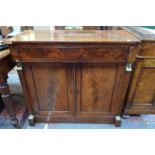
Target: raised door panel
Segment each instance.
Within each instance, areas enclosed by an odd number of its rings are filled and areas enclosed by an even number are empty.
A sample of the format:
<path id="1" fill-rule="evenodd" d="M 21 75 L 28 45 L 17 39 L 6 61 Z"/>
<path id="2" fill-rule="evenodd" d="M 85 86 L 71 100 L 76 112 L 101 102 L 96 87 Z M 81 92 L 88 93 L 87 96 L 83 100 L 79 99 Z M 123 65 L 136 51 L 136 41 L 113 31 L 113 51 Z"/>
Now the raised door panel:
<path id="1" fill-rule="evenodd" d="M 123 65 L 117 64 L 91 63 L 83 63 L 80 68 L 78 73 L 77 73 L 80 80 L 79 81 L 77 85 L 78 94 L 77 107 L 77 115 L 88 116 L 113 116 L 119 114 L 120 109 L 123 102 L 122 97 L 123 90 L 125 90 L 123 86 L 123 85 L 125 78 L 125 70 Z"/>
<path id="2" fill-rule="evenodd" d="M 130 91 L 129 102 L 132 103 L 128 105 L 128 108 L 130 108 L 130 110 L 143 110 L 141 111 L 154 110 L 155 112 L 155 60 L 153 59 L 143 59 L 145 60 L 140 60 L 138 61 L 133 79 L 132 86 Z"/>
<path id="3" fill-rule="evenodd" d="M 31 97 L 33 108 L 35 112 L 36 113 L 42 115 L 55 115 L 60 114 L 58 115 L 64 114 L 68 115 L 73 114 L 74 99 L 73 98 L 74 94 L 73 87 L 74 74 L 73 73 L 73 65 L 71 64 L 63 64 L 57 63 L 49 64 L 43 63 L 36 65 L 32 65 L 26 68 L 25 69 L 27 81 Z"/>

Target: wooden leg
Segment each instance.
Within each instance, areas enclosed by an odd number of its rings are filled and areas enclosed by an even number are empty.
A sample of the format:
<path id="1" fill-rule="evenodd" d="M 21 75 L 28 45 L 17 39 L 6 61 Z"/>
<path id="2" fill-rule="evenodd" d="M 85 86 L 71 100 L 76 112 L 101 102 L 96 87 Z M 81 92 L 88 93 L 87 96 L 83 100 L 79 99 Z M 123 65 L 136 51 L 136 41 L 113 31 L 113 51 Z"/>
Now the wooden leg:
<path id="1" fill-rule="evenodd" d="M 5 107 L 4 104 L 3 99 L 2 101 L 1 93 L 0 96 L 0 114 L 1 112 L 4 108 Z"/>
<path id="2" fill-rule="evenodd" d="M 0 83 L 0 92 L 2 96 L 3 101 L 7 110 L 9 114 L 11 123 L 15 128 L 19 128 L 18 124 L 18 120 L 15 115 L 13 108 L 13 103 L 10 95 L 9 88 L 8 84 L 6 83 Z"/>
<path id="3" fill-rule="evenodd" d="M 35 119 L 34 115 L 29 115 L 28 120 L 30 126 L 35 126 Z"/>
<path id="4" fill-rule="evenodd" d="M 115 116 L 115 125 L 116 127 L 120 127 L 121 125 L 121 117 L 119 116 Z"/>

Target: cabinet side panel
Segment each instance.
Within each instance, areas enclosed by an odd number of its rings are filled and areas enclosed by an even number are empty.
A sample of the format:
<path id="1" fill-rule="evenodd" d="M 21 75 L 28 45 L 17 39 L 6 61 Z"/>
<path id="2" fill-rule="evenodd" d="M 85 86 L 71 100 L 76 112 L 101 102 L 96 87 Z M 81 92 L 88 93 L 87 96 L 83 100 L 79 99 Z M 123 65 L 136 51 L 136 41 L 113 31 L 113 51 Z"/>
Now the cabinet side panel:
<path id="1" fill-rule="evenodd" d="M 134 99 L 134 103 L 138 104 L 142 104 L 145 103 L 143 104 L 149 103 L 147 104 L 151 103 L 153 98 L 155 94 L 155 68 L 143 67 L 145 68 L 142 68 L 138 84 Z"/>
<path id="2" fill-rule="evenodd" d="M 155 113 L 155 59 L 138 59 L 135 71 L 131 85 L 131 88 L 129 92 L 129 97 L 127 102 L 126 111 L 124 112 L 131 114 L 150 114 Z"/>

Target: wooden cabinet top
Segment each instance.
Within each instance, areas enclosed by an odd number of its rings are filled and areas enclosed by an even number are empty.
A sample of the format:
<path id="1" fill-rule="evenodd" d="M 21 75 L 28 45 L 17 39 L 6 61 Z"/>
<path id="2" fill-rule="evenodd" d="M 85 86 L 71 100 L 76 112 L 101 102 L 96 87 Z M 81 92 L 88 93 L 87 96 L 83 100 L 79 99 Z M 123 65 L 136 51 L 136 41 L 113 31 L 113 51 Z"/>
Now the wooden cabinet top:
<path id="1" fill-rule="evenodd" d="M 148 29 L 140 27 L 132 27 L 128 26 L 130 27 L 123 27 L 124 31 L 125 30 L 136 37 L 141 40 L 141 48 L 139 52 L 138 52 L 136 57 L 139 58 L 151 58 L 151 59 L 153 58 L 154 60 L 155 56 L 155 30 Z"/>
<path id="2" fill-rule="evenodd" d="M 122 28 L 125 30 L 136 37 L 142 41 L 146 41 L 149 42 L 147 41 L 155 42 L 155 30 L 153 30 L 145 28 L 139 27 L 127 26 Z"/>
<path id="3" fill-rule="evenodd" d="M 17 43 L 107 43 L 126 44 L 136 44 L 140 42 L 138 39 L 131 34 L 124 30 L 108 30 L 104 31 L 98 30 L 63 30 L 51 31 L 45 30 L 47 31 L 42 30 L 42 31 L 27 30 L 16 36 L 12 38 L 4 40 L 6 41 L 4 42 L 8 44 Z"/>

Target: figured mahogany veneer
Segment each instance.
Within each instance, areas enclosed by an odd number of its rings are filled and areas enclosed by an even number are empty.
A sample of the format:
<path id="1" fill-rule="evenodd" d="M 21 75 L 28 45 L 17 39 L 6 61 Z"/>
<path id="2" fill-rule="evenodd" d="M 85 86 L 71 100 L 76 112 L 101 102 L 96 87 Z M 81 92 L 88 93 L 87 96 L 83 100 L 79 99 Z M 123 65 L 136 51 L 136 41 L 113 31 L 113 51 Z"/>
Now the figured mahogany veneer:
<path id="1" fill-rule="evenodd" d="M 23 88 L 30 116 L 29 121 L 30 125 L 34 125 L 35 122 L 78 122 L 109 123 L 115 123 L 118 127 L 121 121 L 119 116 L 121 113 L 124 99 L 131 74 L 130 70 L 126 70 L 126 65 L 134 63 L 139 45 L 139 40 L 123 30 L 105 31 L 71 31 L 27 31 L 7 41 L 10 45 L 12 57 L 18 64 L 18 72 Z"/>

